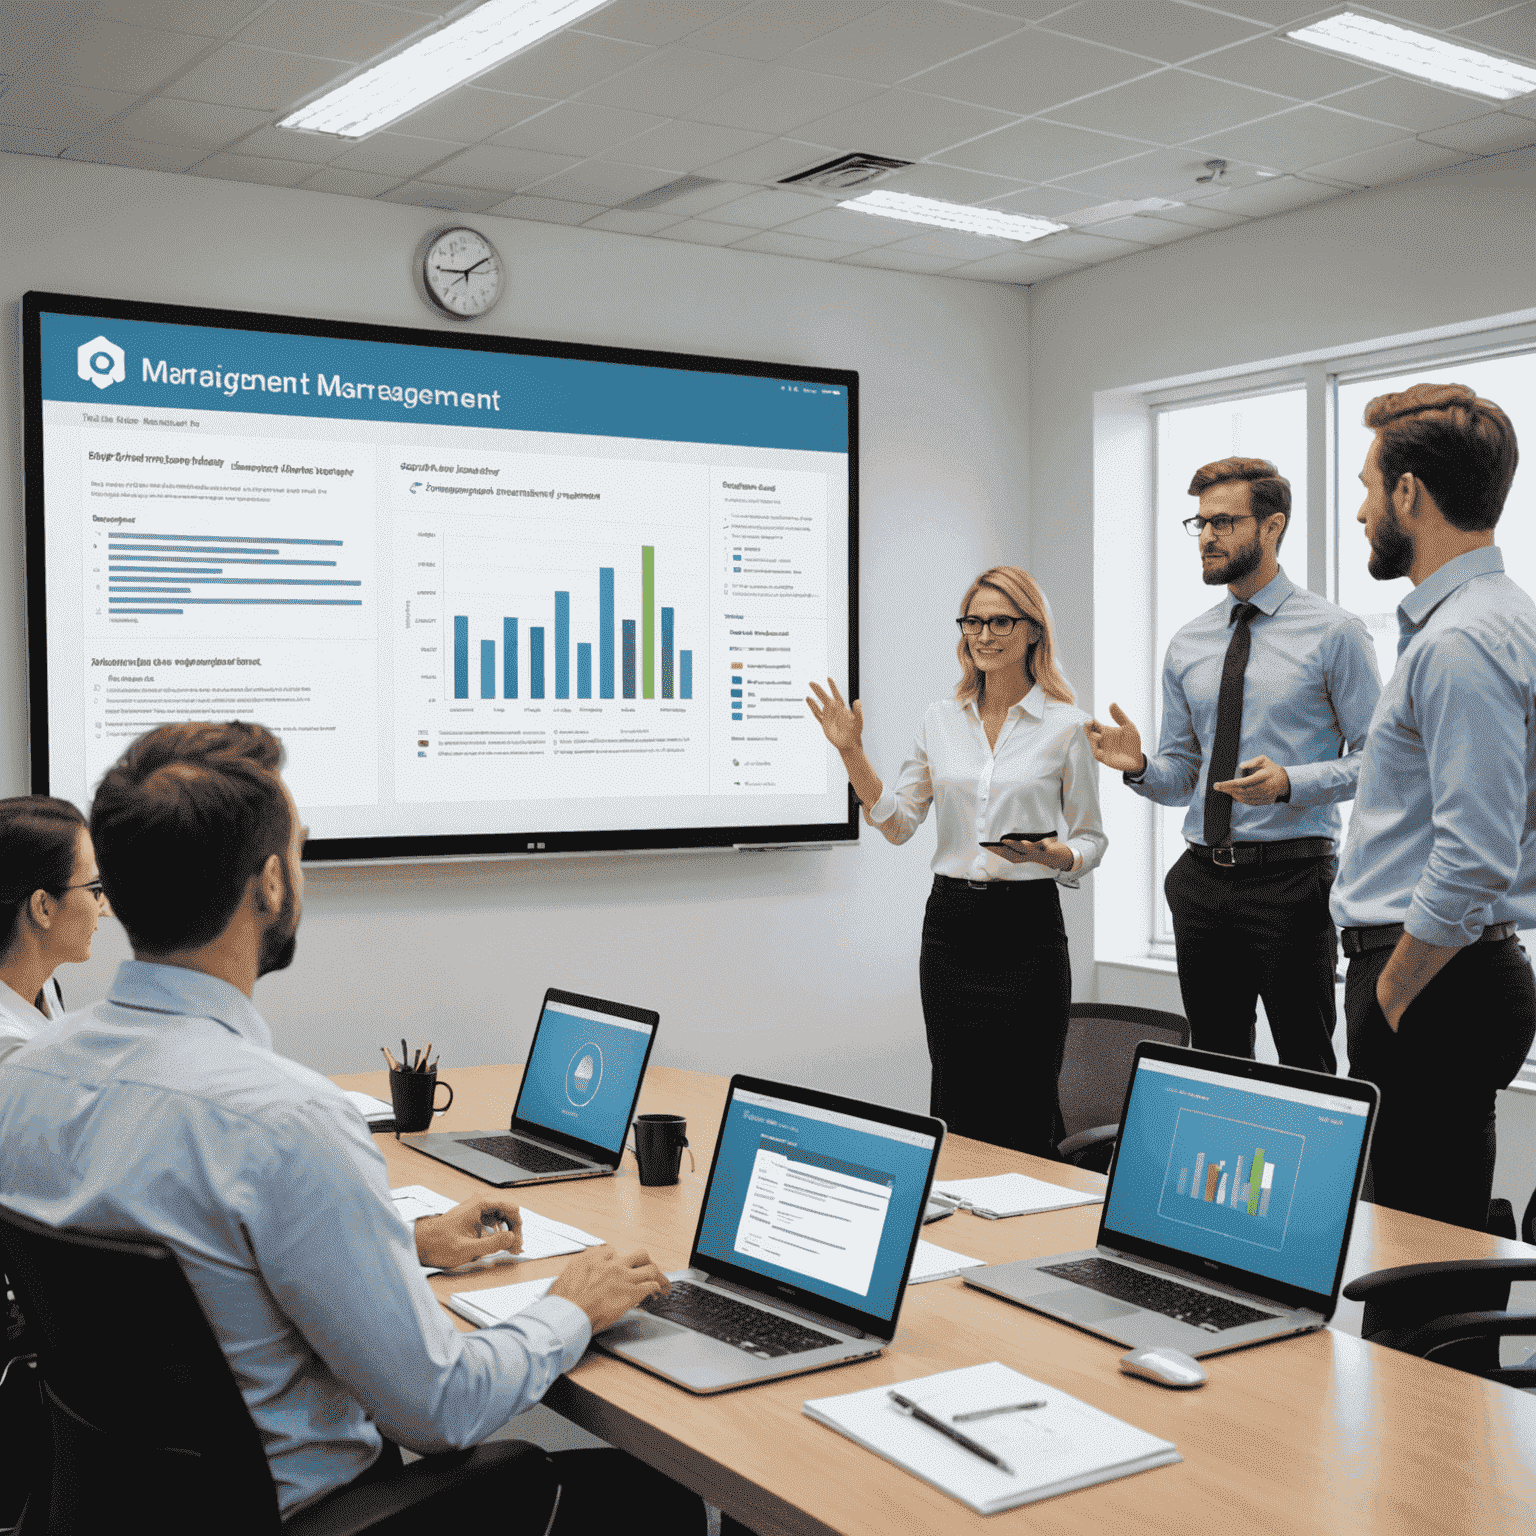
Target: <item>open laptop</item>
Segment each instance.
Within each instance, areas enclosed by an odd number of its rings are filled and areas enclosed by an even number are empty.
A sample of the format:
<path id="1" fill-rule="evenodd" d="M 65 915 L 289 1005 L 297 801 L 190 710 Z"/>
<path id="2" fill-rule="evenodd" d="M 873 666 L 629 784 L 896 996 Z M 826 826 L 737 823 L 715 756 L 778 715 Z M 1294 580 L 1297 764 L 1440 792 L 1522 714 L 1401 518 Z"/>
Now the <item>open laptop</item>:
<path id="1" fill-rule="evenodd" d="M 646 1069 L 659 1020 L 658 1012 L 550 988 L 546 993 L 507 1132 L 478 1131 L 401 1136 L 401 1142 L 493 1185 L 503 1187 L 612 1174 L 617 1170 Z"/>
<path id="2" fill-rule="evenodd" d="M 1321 1329 L 1334 1313 L 1378 1104 L 1377 1089 L 1368 1083 L 1144 1041 L 1137 1050 L 1095 1249 L 969 1270 L 966 1283 L 1130 1347 L 1171 1346 L 1195 1357 Z"/>
<path id="3" fill-rule="evenodd" d="M 941 1120 L 737 1074 L 731 1081 L 688 1269 L 671 1273 L 672 1291 L 652 1298 L 593 1340 L 598 1348 L 696 1393 L 711 1393 L 878 1355 L 893 1337 L 945 1128 Z"/>

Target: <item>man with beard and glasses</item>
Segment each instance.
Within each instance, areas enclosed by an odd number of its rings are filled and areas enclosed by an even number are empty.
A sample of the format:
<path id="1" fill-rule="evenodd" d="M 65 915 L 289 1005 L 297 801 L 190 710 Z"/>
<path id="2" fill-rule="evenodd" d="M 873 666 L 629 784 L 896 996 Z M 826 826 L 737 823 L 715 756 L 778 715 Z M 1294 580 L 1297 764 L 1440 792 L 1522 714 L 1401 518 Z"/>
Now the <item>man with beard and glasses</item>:
<path id="1" fill-rule="evenodd" d="M 572 1259 L 545 1297 L 506 1323 L 465 1336 L 454 1329 L 427 1284 L 422 1265 L 452 1267 L 493 1251 L 521 1248 L 520 1221 L 504 1199 L 469 1202 L 407 1230 L 389 1198 L 384 1161 L 360 1115 L 329 1080 L 273 1051 L 271 1032 L 251 1000 L 258 977 L 291 964 L 302 910 L 304 828 L 280 772 L 281 744 L 264 727 L 241 723 L 165 725 L 136 740 L 100 781 L 89 821 L 103 886 L 134 947 L 105 1000 L 23 1044 L 0 1077 L 0 1204 L 54 1227 L 154 1237 L 174 1250 L 218 1338 L 262 1440 L 284 1517 L 356 1482 L 371 1482 L 401 1469 L 400 1445 L 424 1454 L 473 1446 L 530 1405 L 582 1355 L 590 1336 L 669 1283 L 644 1252 L 594 1248 Z M 643 1508 L 657 1528 L 704 1535 L 707 1511 L 697 1497 L 621 1452 L 568 1451 L 555 1458 L 561 1489 L 555 1533 L 610 1530 Z M 453 1490 L 455 1516 L 505 1524 L 519 1491 L 494 1475 Z"/>
<path id="2" fill-rule="evenodd" d="M 1398 658 L 1370 730 L 1332 907 L 1348 957 L 1346 1013 L 1351 1073 L 1379 1085 L 1382 1105 L 1371 1150 L 1374 1202 L 1478 1230 L 1485 1226 L 1495 1164 L 1495 1096 L 1518 1072 L 1536 1034 L 1536 985 L 1515 931 L 1536 926 L 1536 603 L 1507 576 L 1493 536 L 1519 460 L 1515 433 L 1504 411 L 1465 386 L 1421 384 L 1370 401 L 1363 419 L 1375 434 L 1360 477 L 1367 493 L 1357 515 L 1370 546 L 1368 570 L 1379 581 L 1408 576 L 1415 588 L 1398 606 Z"/>
<path id="3" fill-rule="evenodd" d="M 1168 872 L 1163 885 L 1173 921 L 1181 996 L 1196 1048 L 1253 1057 L 1257 998 L 1262 997 L 1279 1058 L 1288 1065 L 1333 1073 L 1337 942 L 1328 904 L 1340 818 L 1335 804 L 1354 796 L 1361 748 L 1381 689 L 1372 645 L 1362 621 L 1287 578 L 1277 556 L 1290 520 L 1290 484 L 1268 460 L 1234 457 L 1202 466 L 1189 484 L 1200 511 L 1183 524 L 1198 539 L 1204 583 L 1228 586 L 1224 600 L 1180 629 L 1169 644 L 1163 670 L 1163 715 L 1158 755 L 1144 756 L 1138 729 L 1117 705 L 1111 704 L 1112 726 L 1092 721 L 1085 727 L 1094 755 L 1138 793 L 1163 805 L 1189 807 L 1182 827 L 1188 850 Z"/>

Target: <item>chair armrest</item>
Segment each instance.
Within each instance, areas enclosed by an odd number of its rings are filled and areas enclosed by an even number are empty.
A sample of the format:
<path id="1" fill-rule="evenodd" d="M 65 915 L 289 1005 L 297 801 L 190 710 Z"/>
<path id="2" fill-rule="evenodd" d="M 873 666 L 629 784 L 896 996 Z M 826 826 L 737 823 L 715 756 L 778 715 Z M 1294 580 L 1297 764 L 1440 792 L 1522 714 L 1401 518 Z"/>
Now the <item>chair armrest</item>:
<path id="1" fill-rule="evenodd" d="M 430 1528 L 428 1524 L 480 1515 L 491 1500 L 475 1485 L 491 1478 L 504 1485 L 493 1506 L 510 1513 L 510 1522 L 496 1527 L 523 1536 L 544 1536 L 560 1488 L 554 1464 L 541 1448 L 523 1441 L 494 1441 L 465 1451 L 426 1456 L 386 1479 L 339 1492 L 283 1521 L 284 1536 L 387 1536 Z"/>
<path id="2" fill-rule="evenodd" d="M 1442 1261 L 1407 1265 L 1371 1272 L 1347 1283 L 1342 1293 L 1349 1300 L 1377 1304 L 1391 1304 L 1405 1288 L 1433 1280 L 1460 1278 L 1492 1284 L 1536 1280 L 1536 1259 L 1504 1258 Z"/>
<path id="3" fill-rule="evenodd" d="M 1105 1143 L 1112 1143 L 1118 1138 L 1120 1127 L 1118 1122 L 1090 1128 L 1077 1133 L 1058 1144 L 1057 1153 L 1064 1161 L 1077 1163 L 1082 1154 Z"/>
<path id="4" fill-rule="evenodd" d="M 1536 1312 L 1476 1311 L 1438 1317 L 1417 1329 L 1405 1339 L 1401 1347 L 1406 1352 L 1431 1360 L 1440 1348 L 1464 1340 L 1536 1335 Z M 1536 1385 L 1536 1373 L 1531 1374 L 1531 1384 Z"/>

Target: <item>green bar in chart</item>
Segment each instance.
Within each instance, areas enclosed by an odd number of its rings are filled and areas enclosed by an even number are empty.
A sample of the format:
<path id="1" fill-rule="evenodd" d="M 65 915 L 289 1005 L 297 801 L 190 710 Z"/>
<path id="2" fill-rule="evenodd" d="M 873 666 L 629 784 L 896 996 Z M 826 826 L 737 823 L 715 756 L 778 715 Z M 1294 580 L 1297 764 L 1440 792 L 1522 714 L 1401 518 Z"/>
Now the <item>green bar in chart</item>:
<path id="1" fill-rule="evenodd" d="M 1260 1147 L 1255 1151 L 1249 1175 L 1249 1193 L 1247 1205 L 1247 1213 L 1254 1216 L 1257 1212 L 1261 1193 L 1262 1178 L 1264 1171 L 1264 1149 Z"/>
<path id="2" fill-rule="evenodd" d="M 642 546 L 642 696 L 648 700 L 655 697 L 655 563 L 653 546 Z"/>

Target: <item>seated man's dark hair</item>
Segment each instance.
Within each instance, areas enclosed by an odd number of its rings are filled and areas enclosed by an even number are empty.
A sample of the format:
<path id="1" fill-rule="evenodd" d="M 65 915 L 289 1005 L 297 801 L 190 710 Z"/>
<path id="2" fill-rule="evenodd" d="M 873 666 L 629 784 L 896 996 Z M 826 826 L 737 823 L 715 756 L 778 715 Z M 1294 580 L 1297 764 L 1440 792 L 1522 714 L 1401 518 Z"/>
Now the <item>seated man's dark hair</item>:
<path id="1" fill-rule="evenodd" d="M 92 805 L 90 827 L 104 889 L 137 952 L 167 954 L 205 946 L 226 929 L 249 884 L 271 855 L 283 856 L 293 833 L 290 812 L 277 771 L 283 757 L 280 741 L 260 724 L 177 723 L 156 728 L 136 740 L 102 779 Z"/>

